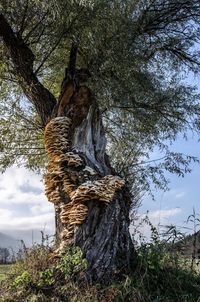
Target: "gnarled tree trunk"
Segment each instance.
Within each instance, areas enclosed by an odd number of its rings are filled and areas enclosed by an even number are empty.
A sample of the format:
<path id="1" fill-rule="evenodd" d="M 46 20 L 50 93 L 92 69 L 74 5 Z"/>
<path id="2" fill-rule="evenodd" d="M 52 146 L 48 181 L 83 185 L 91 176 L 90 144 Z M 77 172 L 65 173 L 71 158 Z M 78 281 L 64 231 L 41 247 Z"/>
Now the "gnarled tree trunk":
<path id="1" fill-rule="evenodd" d="M 89 210 L 86 220 L 78 229 L 75 235 L 75 244 L 80 246 L 89 264 L 88 270 L 90 278 L 99 280 L 108 279 L 115 274 L 124 273 L 129 271 L 134 254 L 133 246 L 129 232 L 129 218 L 130 198 L 126 186 L 114 193 L 114 197 L 109 204 L 102 204 L 97 201 L 89 201 L 87 203 Z M 110 166 L 109 161 L 105 153 L 105 144 L 106 146 L 105 136 L 102 123 L 102 119 L 96 104 L 93 104 L 90 108 L 89 112 L 86 118 L 76 130 L 73 139 L 73 146 L 77 151 L 82 153 L 87 159 L 89 166 L 96 169 L 101 176 L 101 177 L 114 172 Z"/>
<path id="2" fill-rule="evenodd" d="M 124 185 L 123 180 L 116 176 L 109 163 L 109 159 L 105 152 L 106 142 L 105 135 L 102 123 L 102 118 L 95 100 L 92 96 L 90 90 L 85 86 L 80 86 L 77 91 L 69 93 L 70 88 L 68 85 L 68 100 L 64 110 L 58 110 L 62 116 L 54 119 L 47 125 L 46 136 L 47 151 L 51 160 L 55 162 L 53 165 L 61 167 L 64 178 L 60 179 L 60 194 L 58 198 L 51 198 L 52 191 L 48 178 L 46 183 L 47 193 L 50 192 L 50 200 L 56 204 L 57 229 L 57 233 L 60 243 L 60 251 L 66 245 L 75 245 L 80 247 L 88 263 L 87 275 L 88 279 L 102 281 L 111 279 L 121 273 L 125 273 L 129 271 L 134 257 L 134 250 L 129 231 L 129 219 L 130 197 L 127 189 Z M 56 144 L 51 136 L 56 126 L 53 126 L 55 119 L 55 125 L 61 121 L 61 126 L 64 120 L 71 121 L 66 137 L 69 146 L 65 153 L 64 160 L 57 160 L 56 148 Z M 83 88 L 89 92 L 80 100 L 81 91 Z M 74 156 L 79 159 L 76 165 L 70 162 L 75 159 Z M 58 138 L 59 134 L 55 135 L 60 128 L 54 132 L 53 137 Z M 68 179 L 66 183 L 64 179 L 67 174 Z M 51 179 L 51 174 L 46 176 Z M 79 209 L 84 212 L 80 214 Z M 51 151 L 53 143 L 54 149 Z M 50 162 L 50 171 L 52 171 Z M 79 208 L 78 204 L 83 206 Z M 56 158 L 57 162 L 53 160 Z"/>
<path id="3" fill-rule="evenodd" d="M 109 163 L 105 150 L 106 143 L 101 114 L 89 88 L 79 84 L 75 84 L 75 80 L 80 80 L 80 73 L 75 68 L 77 47 L 73 45 L 68 68 L 69 76 L 64 82 L 58 104 L 53 96 L 39 81 L 34 73 L 33 67 L 34 55 L 22 39 L 16 36 L 4 16 L 0 13 L 0 32 L 9 57 L 12 61 L 14 71 L 19 83 L 28 99 L 35 107 L 44 127 L 47 123 L 45 133 L 46 149 L 49 156 L 49 162 L 48 173 L 45 178 L 46 188 L 46 193 L 50 201 L 55 204 L 56 216 L 56 229 L 60 251 L 64 245 L 75 245 L 81 248 L 88 263 L 87 275 L 88 280 L 107 281 L 118 275 L 129 271 L 134 255 L 134 250 L 129 231 L 129 221 L 130 197 L 122 179 L 116 176 Z M 85 74 L 81 74 L 81 79 L 85 79 Z"/>

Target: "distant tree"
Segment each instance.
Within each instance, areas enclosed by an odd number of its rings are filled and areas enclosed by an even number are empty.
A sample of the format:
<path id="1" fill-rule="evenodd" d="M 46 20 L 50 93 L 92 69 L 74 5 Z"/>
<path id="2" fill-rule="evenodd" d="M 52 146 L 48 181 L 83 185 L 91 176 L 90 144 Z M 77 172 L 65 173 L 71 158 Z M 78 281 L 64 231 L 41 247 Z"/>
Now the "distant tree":
<path id="1" fill-rule="evenodd" d="M 0 248 L 0 263 L 4 264 L 8 263 L 9 257 L 10 257 L 10 253 L 8 248 Z"/>
<path id="2" fill-rule="evenodd" d="M 189 163 L 196 158 L 171 152 L 166 142 L 175 140 L 179 134 L 187 135 L 188 129 L 199 132 L 199 116 L 200 112 L 199 97 L 195 88 L 185 83 L 182 78 L 189 72 L 199 73 L 200 60 L 198 45 L 200 38 L 200 3 L 196 0 L 134 0 L 111 0 L 94 0 L 89 1 L 79 0 L 41 0 L 2 0 L 2 13 L 0 17 L 0 32 L 2 39 L 0 68 L 2 81 L 0 110 L 1 118 L 0 128 L 2 140 L 0 144 L 1 154 L 0 163 L 3 170 L 14 164 L 22 164 L 31 169 L 46 171 L 46 192 L 49 200 L 55 202 L 57 240 L 61 247 L 70 244 L 80 246 L 88 262 L 87 276 L 92 280 L 110 280 L 120 273 L 128 273 L 135 256 L 134 249 L 129 233 L 129 211 L 131 206 L 137 199 L 137 190 L 148 189 L 150 181 L 163 188 L 167 184 L 162 169 L 181 175 L 189 171 Z M 144 164 L 154 147 L 166 153 L 160 165 Z M 45 140 L 50 162 L 47 168 L 47 155 L 44 150 L 43 133 L 46 125 Z M 116 172 L 126 179 L 126 185 L 122 187 L 122 180 L 116 177 Z M 106 153 L 106 134 L 108 151 L 110 158 Z M 63 80 L 64 66 L 66 67 Z"/>

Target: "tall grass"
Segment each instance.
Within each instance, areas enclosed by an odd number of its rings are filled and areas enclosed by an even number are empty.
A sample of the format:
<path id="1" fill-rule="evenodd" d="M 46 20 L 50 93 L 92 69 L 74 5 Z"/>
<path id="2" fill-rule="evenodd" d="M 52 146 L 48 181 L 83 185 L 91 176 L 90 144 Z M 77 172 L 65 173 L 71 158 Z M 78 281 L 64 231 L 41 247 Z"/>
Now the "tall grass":
<path id="1" fill-rule="evenodd" d="M 11 265 L 7 264 L 0 264 L 0 281 L 5 279 L 7 274 L 8 274 L 11 268 Z"/>
<path id="2" fill-rule="evenodd" d="M 67 248 L 61 259 L 56 259 L 52 255 L 52 247 L 44 244 L 36 246 L 26 251 L 23 258 L 14 265 L 8 279 L 1 282 L 0 293 L 0 301 L 5 302 L 13 301 L 20 302 L 24 301 L 29 302 L 40 302 L 44 301 L 61 302 L 110 302 L 114 301 L 119 302 L 187 302 L 200 302 L 200 275 L 198 271 L 198 262 L 191 257 L 185 257 L 182 253 L 182 248 L 186 242 L 183 234 L 173 226 L 168 226 L 165 230 L 164 234 L 160 235 L 157 230 L 146 217 L 145 222 L 151 227 L 151 236 L 150 241 L 146 241 L 140 236 L 140 242 L 137 246 L 137 264 L 131 275 L 121 278 L 107 285 L 103 284 L 88 284 L 84 278 L 84 273 L 87 267 L 87 262 L 82 256 L 80 249 L 76 248 Z"/>

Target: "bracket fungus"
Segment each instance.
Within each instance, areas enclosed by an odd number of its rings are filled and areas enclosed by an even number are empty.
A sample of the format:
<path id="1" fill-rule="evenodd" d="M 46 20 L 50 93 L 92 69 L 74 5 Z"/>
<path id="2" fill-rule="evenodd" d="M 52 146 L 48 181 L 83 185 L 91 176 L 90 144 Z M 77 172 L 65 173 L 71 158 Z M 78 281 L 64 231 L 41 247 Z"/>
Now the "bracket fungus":
<path id="1" fill-rule="evenodd" d="M 81 157 L 70 149 L 69 132 L 71 124 L 71 119 L 67 117 L 56 117 L 48 123 L 45 129 L 45 148 L 49 158 L 48 171 L 44 178 L 45 186 L 45 193 L 49 201 L 60 207 L 60 219 L 64 227 L 61 236 L 62 246 L 64 242 L 68 244 L 72 243 L 74 232 L 76 227 L 84 222 L 87 216 L 88 208 L 85 203 L 91 200 L 107 203 L 107 204 L 111 202 L 116 191 L 120 189 L 124 186 L 124 180 L 117 176 L 109 175 L 103 177 L 97 180 L 92 181 L 90 180 L 81 183 L 77 176 L 76 178 L 76 173 L 72 174 L 73 168 L 75 171 L 77 167 L 82 167 L 82 171 L 88 172 L 91 176 L 97 174 L 95 170 L 85 165 Z M 67 195 L 66 202 L 63 201 L 63 194 Z"/>

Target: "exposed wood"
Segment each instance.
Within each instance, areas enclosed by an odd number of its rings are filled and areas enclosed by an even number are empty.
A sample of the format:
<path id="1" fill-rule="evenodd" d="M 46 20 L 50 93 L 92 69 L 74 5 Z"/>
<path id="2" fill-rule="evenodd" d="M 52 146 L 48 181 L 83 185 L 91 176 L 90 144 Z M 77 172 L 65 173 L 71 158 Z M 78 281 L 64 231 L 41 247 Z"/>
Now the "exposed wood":
<path id="1" fill-rule="evenodd" d="M 91 76 L 91 75 L 88 69 L 84 68 L 78 69 L 76 69 L 76 63 L 78 51 L 78 46 L 74 43 L 72 43 L 69 60 L 68 66 L 65 70 L 65 75 L 61 85 L 61 89 L 57 104 L 54 108 L 52 115 L 52 117 L 58 116 L 62 116 L 66 113 L 64 112 L 66 107 L 70 102 L 75 104 L 73 105 L 77 107 L 78 103 L 74 100 L 85 98 L 83 95 L 89 92 L 88 88 L 84 85 Z M 83 88 L 86 87 L 85 89 Z M 73 95 L 73 100 L 72 98 Z"/>
<path id="2" fill-rule="evenodd" d="M 45 136 L 47 140 L 46 147 L 50 157 L 49 173 L 46 184 L 47 195 L 50 201 L 56 204 L 56 218 L 58 243 L 59 247 L 57 252 L 62 253 L 63 249 L 66 245 L 77 245 L 81 248 L 88 263 L 88 267 L 86 277 L 89 281 L 107 282 L 111 279 L 130 271 L 135 255 L 134 247 L 129 234 L 129 211 L 131 200 L 127 188 L 121 189 L 122 180 L 119 180 L 119 186 L 113 190 L 113 182 L 110 190 L 110 181 L 117 180 L 117 176 L 110 175 L 115 174 L 113 170 L 110 166 L 108 158 L 105 152 L 106 144 L 105 134 L 102 123 L 102 118 L 96 101 L 88 87 L 84 86 L 80 86 L 78 91 L 72 91 L 73 87 L 68 84 L 65 94 L 68 95 L 68 100 L 63 108 L 58 108 L 58 112 L 64 117 L 54 118 L 47 126 L 47 131 Z M 60 154 L 60 150 L 66 150 L 66 153 Z M 56 172 L 56 178 L 51 172 L 52 171 Z M 57 180 L 57 172 L 61 176 Z"/>
<path id="3" fill-rule="evenodd" d="M 92 280 L 107 281 L 121 274 L 129 271 L 135 257 L 134 247 L 129 234 L 129 210 L 131 202 L 130 196 L 126 187 L 115 195 L 112 202 L 108 205 L 100 204 L 94 201 L 88 201 L 89 210 L 86 221 L 77 229 L 75 236 L 75 243 L 81 247 L 89 264 L 87 277 Z M 72 148 L 84 157 L 88 166 L 96 170 L 101 177 L 108 174 L 114 174 L 105 152 L 106 142 L 105 135 L 102 123 L 102 117 L 95 101 L 90 107 L 87 117 L 83 121 L 74 131 L 72 142 Z"/>

